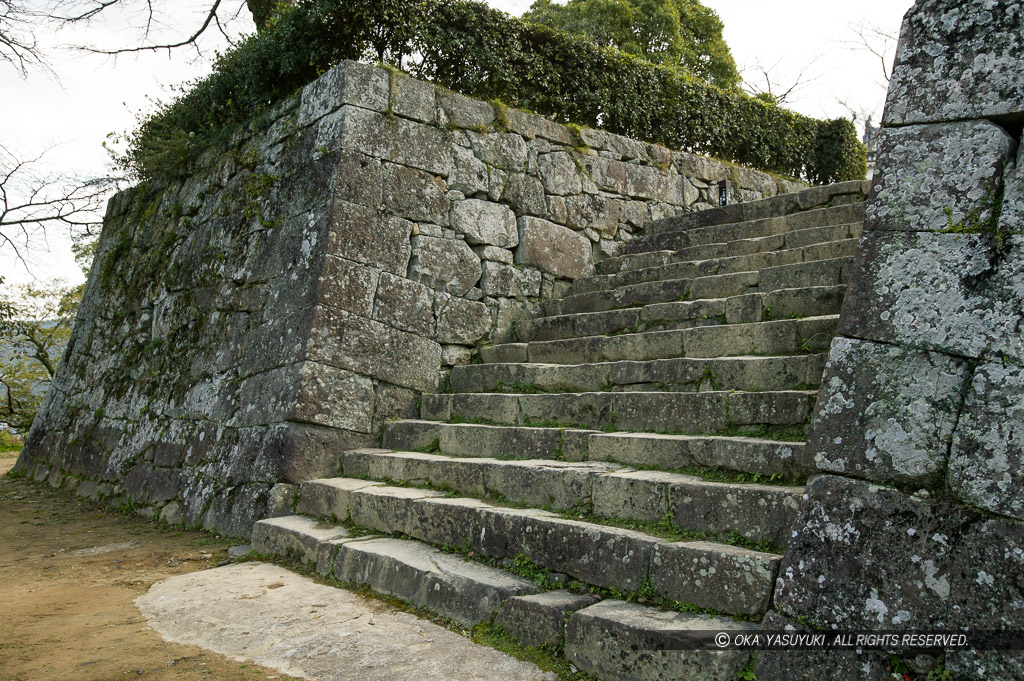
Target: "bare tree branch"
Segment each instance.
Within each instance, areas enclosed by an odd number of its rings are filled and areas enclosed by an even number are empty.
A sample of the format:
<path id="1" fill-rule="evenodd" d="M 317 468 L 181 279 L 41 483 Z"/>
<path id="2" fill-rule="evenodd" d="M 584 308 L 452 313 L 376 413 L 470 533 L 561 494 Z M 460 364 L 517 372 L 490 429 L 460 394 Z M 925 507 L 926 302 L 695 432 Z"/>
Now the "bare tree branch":
<path id="1" fill-rule="evenodd" d="M 742 86 L 745 91 L 752 96 L 769 99 L 777 104 L 783 104 L 789 101 L 796 92 L 819 79 L 820 75 L 811 77 L 807 76 L 821 57 L 817 57 L 802 66 L 796 75 L 783 81 L 779 78 L 778 71 L 783 59 L 778 60 L 770 66 L 765 66 L 762 62 L 758 61 L 752 66 L 743 69 L 744 79 Z M 752 71 L 757 73 L 757 82 L 753 81 L 745 75 Z M 759 83 L 763 78 L 764 86 Z"/>
<path id="2" fill-rule="evenodd" d="M 11 66 L 24 78 L 29 75 L 30 70 L 38 68 L 52 74 L 35 35 L 36 24 L 45 17 L 44 13 L 28 9 L 23 0 L 0 0 L 0 62 L 5 62 Z"/>
<path id="3" fill-rule="evenodd" d="M 875 25 L 863 23 L 847 25 L 857 38 L 842 42 L 851 49 L 857 51 L 864 51 L 874 56 L 878 59 L 882 77 L 886 85 L 891 80 L 895 48 L 898 43 L 898 36 L 886 31 Z"/>
<path id="4" fill-rule="evenodd" d="M 26 254 L 52 229 L 62 229 L 74 234 L 94 232 L 102 217 L 102 210 L 108 197 L 117 186 L 114 178 L 97 178 L 84 180 L 45 171 L 40 164 L 46 152 L 24 159 L 0 143 L 0 252 L 9 251 L 23 264 L 27 264 Z"/>

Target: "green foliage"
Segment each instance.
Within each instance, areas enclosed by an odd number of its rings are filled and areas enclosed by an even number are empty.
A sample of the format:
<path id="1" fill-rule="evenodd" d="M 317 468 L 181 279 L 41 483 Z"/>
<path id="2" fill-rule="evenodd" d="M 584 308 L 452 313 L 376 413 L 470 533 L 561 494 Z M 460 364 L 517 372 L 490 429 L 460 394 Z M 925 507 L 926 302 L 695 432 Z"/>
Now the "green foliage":
<path id="1" fill-rule="evenodd" d="M 23 442 L 20 437 L 12 433 L 0 429 L 0 453 L 20 452 L 23 446 Z"/>
<path id="2" fill-rule="evenodd" d="M 864 175 L 864 152 L 849 121 L 817 121 L 776 107 L 737 91 L 720 89 L 677 66 L 664 66 L 546 26 L 515 19 L 480 3 L 464 0 L 299 0 L 293 7 L 283 8 L 267 28 L 218 58 L 213 75 L 198 82 L 180 99 L 161 108 L 126 139 L 130 148 L 120 160 L 138 178 L 185 176 L 193 172 L 198 156 L 213 145 L 225 144 L 242 124 L 256 120 L 270 105 L 287 97 L 343 59 L 362 59 L 404 66 L 412 74 L 463 94 L 537 112 L 564 123 L 572 122 L 821 183 L 860 178 Z"/>
<path id="3" fill-rule="evenodd" d="M 70 338 L 75 316 L 83 287 L 68 287 L 56 280 L 38 285 L 26 284 L 0 292 L 0 425 L 18 433 L 27 432 L 40 406 L 64 349 Z"/>
<path id="4" fill-rule="evenodd" d="M 1001 225 L 1002 208 L 1004 196 L 1004 190 L 1002 186 L 986 193 L 977 206 L 972 207 L 965 217 L 958 222 L 954 223 L 951 209 L 946 206 L 945 211 L 949 226 L 941 231 L 944 233 L 983 235 L 991 238 L 993 247 L 996 253 L 1001 254 L 1004 248 L 1004 242 L 1007 237 L 1021 233 Z"/>
<path id="5" fill-rule="evenodd" d="M 522 19 L 585 37 L 600 46 L 618 49 L 660 65 L 677 68 L 724 89 L 736 89 L 740 80 L 735 62 L 722 35 L 723 25 L 716 13 L 696 0 L 571 0 L 566 4 L 558 4 L 549 0 L 536 0 Z"/>

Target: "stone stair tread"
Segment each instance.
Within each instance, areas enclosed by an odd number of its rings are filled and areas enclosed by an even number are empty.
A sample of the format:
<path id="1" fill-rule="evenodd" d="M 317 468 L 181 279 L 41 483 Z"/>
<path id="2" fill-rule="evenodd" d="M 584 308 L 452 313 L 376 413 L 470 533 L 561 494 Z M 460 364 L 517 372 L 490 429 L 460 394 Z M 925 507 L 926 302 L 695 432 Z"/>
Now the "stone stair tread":
<path id="1" fill-rule="evenodd" d="M 464 458 L 376 449 L 346 451 L 342 460 L 342 471 L 345 476 L 383 480 L 403 484 L 426 484 L 459 494 L 505 499 L 512 503 L 563 511 L 589 504 L 596 516 L 659 524 L 670 517 L 672 525 L 681 530 L 726 535 L 733 533 L 753 542 L 767 541 L 778 546 L 786 545 L 804 487 L 711 481 L 689 474 L 643 470 L 602 462 L 554 462 L 547 460 L 506 460 L 483 457 Z"/>
<path id="2" fill-rule="evenodd" d="M 490 346 L 481 349 L 481 359 L 486 364 L 537 363 L 573 365 L 625 361 L 644 361 L 690 357 L 705 358 L 755 354 L 760 355 L 780 355 L 827 351 L 829 343 L 824 342 L 811 348 L 801 347 L 800 341 L 820 334 L 824 328 L 830 328 L 828 342 L 838 321 L 838 314 L 802 318 L 752 322 L 744 324 L 714 324 L 681 329 L 648 331 L 610 336 L 593 336 Z M 721 345 L 709 347 L 703 340 L 714 337 Z"/>
<path id="3" fill-rule="evenodd" d="M 611 291 L 617 288 L 662 280 L 683 279 L 722 274 L 757 271 L 771 267 L 829 259 L 828 252 L 833 258 L 855 255 L 858 239 L 849 238 L 839 240 L 790 248 L 775 249 L 749 254 L 686 260 L 671 258 L 666 263 L 642 269 L 633 269 L 609 275 L 596 275 L 575 280 L 570 291 L 571 295 L 601 291 Z"/>
<path id="4" fill-rule="evenodd" d="M 567 659 L 578 668 L 599 678 L 626 681 L 682 679 L 699 679 L 703 681 L 735 681 L 749 660 L 749 652 L 736 650 L 704 650 L 688 644 L 690 636 L 701 634 L 700 640 L 711 640 L 714 632 L 724 631 L 751 634 L 760 630 L 759 625 L 698 614 L 660 611 L 634 603 L 608 599 L 576 611 L 569 617 L 565 631 L 565 654 Z"/>
<path id="5" fill-rule="evenodd" d="M 819 382 L 827 355 L 817 354 L 760 356 L 747 355 L 712 358 L 681 358 L 572 364 L 540 363 L 497 363 L 468 365 L 451 369 L 450 381 L 452 392 L 502 392 L 527 386 L 540 392 L 588 392 L 598 390 L 622 390 L 697 391 L 711 387 L 721 390 L 768 391 L 815 385 Z"/>
<path id="6" fill-rule="evenodd" d="M 393 492 L 396 488 L 380 485 L 345 491 L 334 485 L 328 490 L 346 498 L 329 501 L 325 506 L 348 505 L 350 522 L 359 527 L 383 533 L 406 535 L 434 546 L 465 546 L 478 554 L 501 560 L 522 555 L 539 566 L 564 573 L 593 586 L 637 593 L 648 581 L 666 598 L 726 613 L 762 615 L 769 605 L 780 556 L 714 542 L 669 542 L 643 532 L 598 523 L 563 518 L 551 512 L 502 506 L 479 500 L 428 496 L 417 498 Z M 343 544 L 335 561 L 335 577 L 365 583 L 369 571 L 355 569 L 348 565 L 348 554 L 367 551 L 365 542 Z M 300 497 L 324 483 L 316 479 L 301 484 Z M 317 515 L 316 509 L 308 509 L 308 514 Z"/>
<path id="7" fill-rule="evenodd" d="M 486 393 L 424 394 L 421 403 L 421 419 L 441 421 L 485 422 L 494 425 L 525 425 L 554 422 L 579 428 L 612 428 L 620 431 L 715 434 L 736 427 L 769 426 L 801 426 L 806 425 L 817 390 L 790 390 L 746 393 L 722 391 L 688 392 L 603 392 L 538 394 Z"/>
<path id="8" fill-rule="evenodd" d="M 368 585 L 373 590 L 431 610 L 469 627 L 489 621 L 508 598 L 536 593 L 541 590 L 534 583 L 503 570 L 466 560 L 462 556 L 446 553 L 419 541 L 386 537 L 368 537 L 341 543 L 321 540 L 317 549 L 322 558 L 317 564 L 317 572 L 322 576 L 332 576 L 342 581 Z M 309 540 L 303 536 L 303 525 L 317 522 L 300 516 L 260 520 L 254 527 L 252 543 L 257 553 L 287 555 L 281 548 Z"/>
<path id="9" fill-rule="evenodd" d="M 853 256 L 845 256 L 765 267 L 758 270 L 699 276 L 689 279 L 664 279 L 620 287 L 609 291 L 603 290 L 574 294 L 561 299 L 558 305 L 550 306 L 553 312 L 560 314 L 607 311 L 667 302 L 725 298 L 756 292 L 768 292 L 805 286 L 833 286 L 847 283 L 848 270 L 852 266 Z"/>
<path id="10" fill-rule="evenodd" d="M 863 220 L 841 224 L 810 227 L 781 234 L 709 243 L 673 249 L 666 249 L 619 255 L 602 261 L 598 264 L 597 272 L 605 276 L 637 270 L 654 268 L 674 263 L 745 256 L 786 249 L 812 248 L 821 244 L 859 238 L 863 232 Z"/>
<path id="11" fill-rule="evenodd" d="M 860 222 L 864 220 L 865 203 L 861 202 L 791 214 L 736 221 L 717 225 L 650 233 L 639 237 L 628 244 L 625 250 L 627 254 L 632 254 L 660 250 L 676 250 L 690 246 L 779 235 L 816 227 Z"/>

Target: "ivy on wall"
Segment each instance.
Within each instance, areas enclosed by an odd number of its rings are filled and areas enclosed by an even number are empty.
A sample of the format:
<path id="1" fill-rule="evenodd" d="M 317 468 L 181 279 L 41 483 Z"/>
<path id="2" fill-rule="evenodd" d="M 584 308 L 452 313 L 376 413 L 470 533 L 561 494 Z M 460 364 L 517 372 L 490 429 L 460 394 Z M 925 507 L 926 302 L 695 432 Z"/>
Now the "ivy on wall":
<path id="1" fill-rule="evenodd" d="M 128 169 L 143 179 L 188 171 L 190 160 L 267 106 L 294 92 L 343 59 L 361 59 L 398 65 L 412 74 L 469 96 L 493 99 L 567 123 L 577 123 L 822 184 L 865 176 L 865 156 L 852 122 L 841 119 L 820 122 L 734 91 L 725 91 L 674 68 L 664 67 L 567 33 L 516 19 L 472 0 L 301 0 L 282 11 L 267 27 L 218 59 L 214 73 L 144 122 L 132 136 L 124 162 Z"/>

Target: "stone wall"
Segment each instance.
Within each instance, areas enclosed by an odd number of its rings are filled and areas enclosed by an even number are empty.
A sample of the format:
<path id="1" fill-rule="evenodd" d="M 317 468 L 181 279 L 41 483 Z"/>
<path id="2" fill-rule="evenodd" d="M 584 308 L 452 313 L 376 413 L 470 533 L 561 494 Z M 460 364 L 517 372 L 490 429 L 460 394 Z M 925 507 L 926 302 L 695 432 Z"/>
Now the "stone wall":
<path id="1" fill-rule="evenodd" d="M 386 420 L 416 415 L 419 394 L 442 389 L 446 368 L 471 361 L 478 344 L 511 340 L 516 320 L 538 314 L 541 306 L 660 217 L 730 202 L 758 199 L 799 187 L 772 176 L 594 130 L 573 129 L 532 115 L 464 97 L 380 68 L 346 61 L 234 136 L 227 148 L 207 151 L 198 168 L 182 181 L 141 185 L 112 199 L 74 335 L 17 467 L 34 477 L 175 522 L 245 535 L 256 518 L 286 511 L 296 482 L 335 473 L 341 451 L 371 444 Z"/>
<path id="2" fill-rule="evenodd" d="M 775 612 L 769 615 L 765 625 L 874 630 L 1024 630 L 1024 420 L 1024 349 L 1021 332 L 1024 315 L 1024 166 L 1017 150 L 1024 117 L 1024 8 L 1014 0 L 919 0 L 905 18 L 885 113 L 874 186 L 867 209 L 866 230 L 819 395 L 807 450 L 821 475 L 810 483 L 792 543 L 781 568 Z M 757 679 L 889 678 L 885 651 L 853 655 L 766 653 L 760 656 Z M 1019 652 L 947 652 L 944 667 L 957 679 L 1024 679 L 1024 656 Z M 903 656 L 911 670 L 926 672 L 937 663 L 935 656 Z"/>

